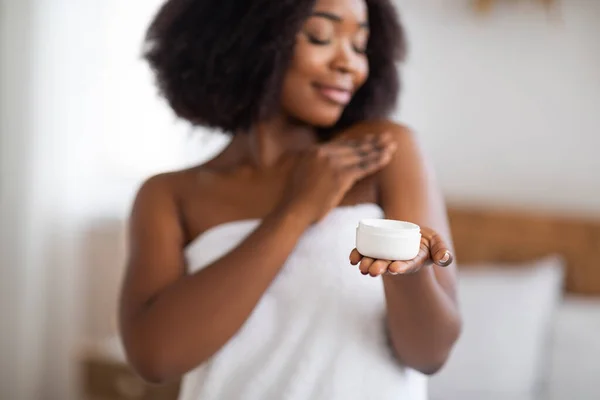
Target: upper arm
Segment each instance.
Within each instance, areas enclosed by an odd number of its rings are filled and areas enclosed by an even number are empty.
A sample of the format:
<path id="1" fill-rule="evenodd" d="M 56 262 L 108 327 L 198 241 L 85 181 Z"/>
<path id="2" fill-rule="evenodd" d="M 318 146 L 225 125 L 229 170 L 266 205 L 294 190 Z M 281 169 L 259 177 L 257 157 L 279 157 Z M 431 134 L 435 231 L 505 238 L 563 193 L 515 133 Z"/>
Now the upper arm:
<path id="1" fill-rule="evenodd" d="M 185 268 L 185 264 L 182 250 L 184 241 L 184 237 L 180 222 L 177 203 L 172 183 L 169 179 L 169 175 L 163 174 L 151 178 L 142 185 L 137 194 L 131 212 L 129 224 L 129 231 L 128 254 L 125 279 L 122 286 L 120 310 L 121 324 L 126 333 L 129 323 L 137 313 L 149 304 L 165 289 L 183 276 Z"/>
<path id="2" fill-rule="evenodd" d="M 409 221 L 434 230 L 452 247 L 452 240 L 448 222 L 446 209 L 444 200 L 436 180 L 434 169 L 425 156 L 419 143 L 414 134 L 405 127 L 391 123 L 385 123 L 379 128 L 392 134 L 397 142 L 397 150 L 389 164 L 378 174 L 380 202 L 388 218 Z M 442 268 L 435 268 L 437 280 L 450 295 L 454 298 L 455 284 L 455 267 L 453 263 L 450 267 Z"/>

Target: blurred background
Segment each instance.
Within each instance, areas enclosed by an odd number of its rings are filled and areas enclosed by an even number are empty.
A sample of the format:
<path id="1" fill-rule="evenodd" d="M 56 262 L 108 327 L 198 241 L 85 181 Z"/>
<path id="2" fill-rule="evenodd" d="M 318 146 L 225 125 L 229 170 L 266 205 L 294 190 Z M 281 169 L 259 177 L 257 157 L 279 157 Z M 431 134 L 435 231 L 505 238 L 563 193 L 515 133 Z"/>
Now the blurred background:
<path id="1" fill-rule="evenodd" d="M 431 382 L 431 399 L 600 399 L 600 274 L 600 215 L 600 0 L 558 0 L 549 9 L 536 0 L 496 0 L 484 12 L 470 0 L 396 0 L 409 36 L 411 56 L 403 69 L 404 91 L 395 118 L 416 130 L 433 162 L 449 204 L 457 210 L 453 221 L 477 221 L 471 211 L 492 210 L 509 213 L 504 221 L 516 218 L 510 235 L 517 236 L 521 225 L 526 232 L 540 214 L 547 226 L 574 226 L 546 241 L 573 241 L 572 247 L 540 243 L 539 254 L 519 256 L 520 268 L 506 268 L 507 260 L 465 254 L 464 259 L 493 267 L 488 269 L 464 269 L 461 299 L 465 312 L 465 333 L 448 368 Z M 143 179 L 154 173 L 198 163 L 216 153 L 228 140 L 217 133 L 195 128 L 177 120 L 156 93 L 150 73 L 140 58 L 143 33 L 162 0 L 0 0 L 0 148 L 1 156 L 0 399 L 166 399 L 173 394 L 145 387 L 122 366 L 123 357 L 116 335 L 116 300 L 124 262 L 124 227 L 134 193 Z M 536 257 L 557 252 L 563 259 Z M 495 227 L 486 237 L 499 239 Z M 582 242 L 587 250 L 571 253 Z M 479 217 L 491 224 L 488 211 Z"/>

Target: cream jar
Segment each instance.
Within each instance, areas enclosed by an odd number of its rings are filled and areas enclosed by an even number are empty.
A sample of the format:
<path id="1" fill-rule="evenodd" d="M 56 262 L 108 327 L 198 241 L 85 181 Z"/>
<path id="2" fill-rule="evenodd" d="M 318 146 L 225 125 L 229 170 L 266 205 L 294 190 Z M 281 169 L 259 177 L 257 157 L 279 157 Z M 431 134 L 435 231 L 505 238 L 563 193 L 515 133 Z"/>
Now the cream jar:
<path id="1" fill-rule="evenodd" d="M 420 227 L 413 223 L 402 221 L 383 219 L 366 219 L 360 221 L 356 231 L 356 248 L 361 255 L 376 259 L 395 261 L 406 261 L 415 258 L 419 252 L 420 248 L 421 236 Z"/>

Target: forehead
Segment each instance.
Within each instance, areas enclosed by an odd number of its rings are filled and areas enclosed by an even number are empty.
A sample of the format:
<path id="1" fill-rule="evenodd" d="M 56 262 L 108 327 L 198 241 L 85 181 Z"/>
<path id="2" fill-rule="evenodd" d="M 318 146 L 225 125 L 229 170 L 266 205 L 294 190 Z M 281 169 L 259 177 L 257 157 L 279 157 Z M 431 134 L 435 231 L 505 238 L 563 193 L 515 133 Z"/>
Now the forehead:
<path id="1" fill-rule="evenodd" d="M 360 22 L 367 22 L 368 18 L 367 8 L 365 0 L 316 0 L 314 11 L 324 11 L 338 15 L 344 19 L 351 19 Z"/>

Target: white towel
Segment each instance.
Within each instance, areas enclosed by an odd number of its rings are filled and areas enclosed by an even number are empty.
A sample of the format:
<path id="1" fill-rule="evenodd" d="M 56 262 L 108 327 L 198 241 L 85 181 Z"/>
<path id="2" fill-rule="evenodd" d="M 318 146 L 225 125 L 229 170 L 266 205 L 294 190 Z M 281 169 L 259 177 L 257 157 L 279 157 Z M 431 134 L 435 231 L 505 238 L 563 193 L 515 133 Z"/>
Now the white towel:
<path id="1" fill-rule="evenodd" d="M 384 324 L 385 301 L 381 278 L 364 277 L 358 269 L 349 264 L 348 256 L 354 246 L 356 225 L 361 218 L 379 218 L 383 216 L 381 208 L 373 203 L 335 208 L 323 221 L 307 230 L 282 269 L 240 331 L 218 352 L 209 360 L 185 376 L 179 400 L 367 400 L 426 400 L 426 379 L 422 374 L 400 365 L 393 356 L 388 344 Z M 197 271 L 232 250 L 260 224 L 260 220 L 245 220 L 223 224 L 209 230 L 193 241 L 185 250 L 190 272 Z"/>

